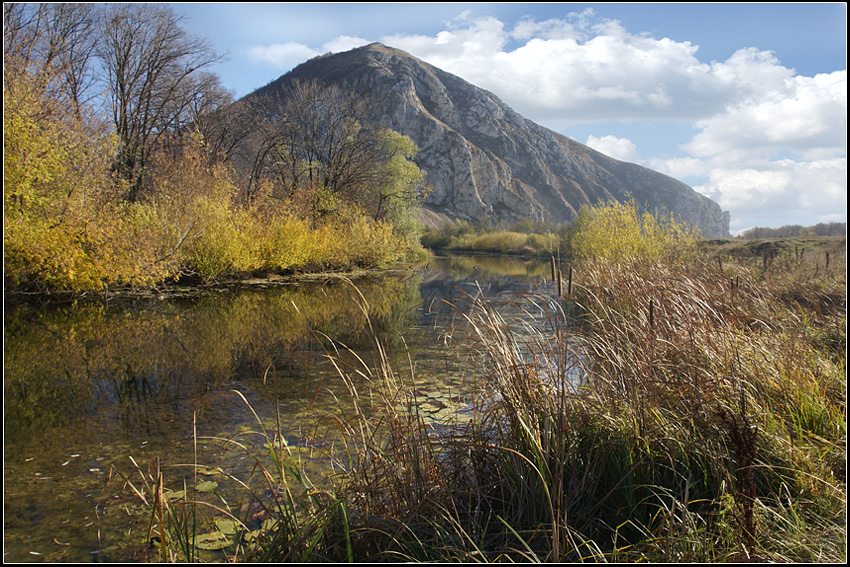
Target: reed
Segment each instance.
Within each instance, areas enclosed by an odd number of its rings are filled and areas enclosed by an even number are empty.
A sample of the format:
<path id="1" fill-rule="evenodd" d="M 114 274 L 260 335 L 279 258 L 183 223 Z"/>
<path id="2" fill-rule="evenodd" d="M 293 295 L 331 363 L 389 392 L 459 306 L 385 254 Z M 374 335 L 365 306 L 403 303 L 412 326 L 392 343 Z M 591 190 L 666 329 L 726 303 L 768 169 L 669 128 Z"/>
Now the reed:
<path id="1" fill-rule="evenodd" d="M 271 465 L 256 464 L 274 499 L 264 507 L 271 521 L 243 547 L 234 537 L 230 552 L 248 560 L 397 561 L 636 561 L 703 562 L 752 560 L 840 562 L 846 560 L 846 298 L 846 281 L 840 272 L 808 274 L 779 270 L 781 255 L 769 267 L 689 255 L 687 259 L 663 255 L 625 265 L 586 257 L 576 265 L 568 298 L 549 293 L 514 298 L 508 310 L 471 295 L 459 299 L 449 347 L 465 357 L 473 403 L 468 411 L 437 423 L 421 411 L 414 362 L 393 350 L 398 338 L 370 322 L 368 300 L 352 285 L 352 294 L 371 338 L 371 349 L 361 353 L 316 334 L 348 390 L 339 393 L 340 411 L 328 416 L 346 450 L 336 456 L 331 486 L 310 483 L 285 445 L 269 442 Z M 197 528 L 187 522 L 154 505 L 158 525 L 174 525 L 185 534 Z M 138 493 L 151 502 L 161 482 L 150 474 Z M 174 544 L 170 557 L 192 558 L 188 543 Z M 249 519 L 231 513 L 243 535 Z M 168 542 L 192 542 L 188 535 L 171 535 Z M 223 504 L 216 505 L 216 515 L 230 514 Z M 262 429 L 259 433 L 274 442 L 275 433 Z"/>

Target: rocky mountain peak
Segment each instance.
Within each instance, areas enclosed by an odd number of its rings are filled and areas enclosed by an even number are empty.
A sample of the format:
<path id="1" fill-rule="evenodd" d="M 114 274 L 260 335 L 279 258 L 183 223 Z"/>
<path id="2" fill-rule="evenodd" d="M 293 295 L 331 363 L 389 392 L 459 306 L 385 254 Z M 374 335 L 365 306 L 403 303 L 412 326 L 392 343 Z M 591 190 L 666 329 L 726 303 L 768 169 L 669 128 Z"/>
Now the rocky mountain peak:
<path id="1" fill-rule="evenodd" d="M 425 202 L 426 216 L 433 223 L 441 219 L 491 220 L 513 222 L 525 218 L 556 223 L 572 220 L 581 206 L 609 200 L 632 200 L 648 209 L 672 212 L 684 221 L 699 227 L 705 236 L 716 237 L 729 235 L 729 215 L 716 204 L 680 181 L 639 165 L 617 160 L 523 118 L 493 94 L 403 52 L 377 42 L 343 53 L 324 55 L 305 62 L 256 93 L 275 92 L 296 79 L 314 79 L 325 84 L 334 84 L 367 100 L 372 122 L 410 136 L 421 149 L 416 163 L 427 172 L 433 190 Z"/>

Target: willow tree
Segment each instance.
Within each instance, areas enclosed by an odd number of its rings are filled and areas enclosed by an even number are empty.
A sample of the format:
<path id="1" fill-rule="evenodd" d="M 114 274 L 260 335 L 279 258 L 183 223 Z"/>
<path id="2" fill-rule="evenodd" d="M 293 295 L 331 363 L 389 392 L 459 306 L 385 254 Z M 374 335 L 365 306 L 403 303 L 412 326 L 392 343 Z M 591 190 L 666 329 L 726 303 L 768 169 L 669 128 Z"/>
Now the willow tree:
<path id="1" fill-rule="evenodd" d="M 422 230 L 422 225 L 419 215 L 422 202 L 430 189 L 426 182 L 426 174 L 413 160 L 420 150 L 411 138 L 389 129 L 384 129 L 378 133 L 377 138 L 381 155 L 381 163 L 377 170 L 377 174 L 368 196 L 369 206 L 376 221 L 388 221 L 392 223 L 399 234 L 403 236 L 411 243 L 417 243 Z"/>

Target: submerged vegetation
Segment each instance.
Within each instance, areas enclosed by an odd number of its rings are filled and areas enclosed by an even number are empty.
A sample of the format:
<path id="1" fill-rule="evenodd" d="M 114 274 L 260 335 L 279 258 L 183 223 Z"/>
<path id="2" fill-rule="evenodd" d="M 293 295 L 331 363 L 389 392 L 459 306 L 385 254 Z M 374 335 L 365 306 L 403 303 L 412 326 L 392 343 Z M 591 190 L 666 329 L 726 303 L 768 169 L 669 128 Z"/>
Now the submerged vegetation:
<path id="1" fill-rule="evenodd" d="M 843 562 L 846 556 L 846 284 L 844 246 L 836 243 L 828 270 L 814 254 L 755 262 L 705 254 L 678 225 L 628 214 L 632 226 L 652 230 L 615 232 L 577 229 L 572 237 L 577 250 L 571 294 L 561 297 L 548 293 L 512 300 L 523 308 L 509 317 L 501 307 L 468 295 L 456 303 L 456 324 L 446 343 L 474 361 L 466 364 L 471 400 L 464 411 L 440 411 L 418 391 L 415 365 L 398 365 L 390 354 L 393 331 L 369 326 L 367 299 L 351 288 L 370 330 L 371 350 L 356 353 L 332 342 L 326 353 L 347 385 L 339 413 L 325 417 L 334 432 L 326 478 L 307 478 L 302 450 L 281 441 L 272 416 L 258 417 L 256 434 L 267 440 L 266 453 L 254 455 L 262 483 L 238 480 L 254 503 L 237 507 L 217 493 L 211 502 L 198 487 L 198 464 L 184 482 L 196 492 L 170 485 L 159 471 L 137 467 L 122 478 L 151 507 L 151 531 L 160 559 L 195 559 L 199 549 L 214 549 L 228 558 L 252 561 L 625 561 L 714 562 L 730 561 Z M 621 219 L 629 209 L 613 204 L 586 212 L 601 221 Z M 611 252 L 609 239 L 625 239 L 635 245 L 628 259 Z M 218 442 L 243 447 L 235 438 Z"/>

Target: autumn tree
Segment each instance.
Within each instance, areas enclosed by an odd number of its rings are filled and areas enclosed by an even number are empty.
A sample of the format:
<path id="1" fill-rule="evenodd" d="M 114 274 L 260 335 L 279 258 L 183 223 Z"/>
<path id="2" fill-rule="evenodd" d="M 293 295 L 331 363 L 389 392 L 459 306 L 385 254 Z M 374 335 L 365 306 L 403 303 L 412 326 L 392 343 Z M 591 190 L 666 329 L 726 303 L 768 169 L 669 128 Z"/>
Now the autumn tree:
<path id="1" fill-rule="evenodd" d="M 114 19 L 107 23 L 102 20 L 103 9 L 95 5 L 61 4 L 4 4 L 4 277 L 12 285 L 94 290 L 111 283 L 139 283 L 156 281 L 169 272 L 169 265 L 161 261 L 168 231 L 162 224 L 155 208 L 125 201 L 126 194 L 117 199 L 108 175 L 110 161 L 129 147 L 127 137 L 112 136 L 98 116 L 102 101 L 93 87 L 104 78 L 92 56 L 105 54 L 99 31 L 107 27 L 119 29 L 133 19 L 121 19 L 113 9 Z M 168 129 L 185 130 L 184 124 L 206 108 L 197 104 L 217 80 L 196 72 L 177 82 L 150 81 L 138 91 L 126 89 L 119 92 L 137 92 L 136 98 L 115 96 L 112 101 L 126 100 L 125 108 L 138 110 L 123 122 L 135 128 L 149 119 L 157 136 Z M 152 61 L 159 61 L 143 47 L 128 45 L 131 54 L 135 48 Z M 154 102 L 165 104 L 164 111 L 156 116 Z M 149 64 L 141 76 L 152 71 Z M 171 72 L 173 67 L 164 66 L 162 70 Z M 148 40 L 147 49 L 157 44 Z"/>
<path id="2" fill-rule="evenodd" d="M 419 147 L 409 137 L 388 129 L 378 132 L 377 139 L 381 156 L 381 163 L 377 170 L 370 192 L 370 209 L 376 221 L 389 220 L 396 228 L 397 232 L 405 237 L 411 243 L 418 242 L 422 227 L 419 215 L 421 204 L 430 189 L 427 185 L 425 172 L 417 166 L 413 160 L 419 152 Z"/>
<path id="3" fill-rule="evenodd" d="M 91 57 L 95 42 L 93 35 L 96 25 L 96 13 L 92 5 L 64 4 L 11 4 L 4 4 L 4 193 L 7 201 L 15 202 L 19 207 L 32 205 L 37 202 L 54 210 L 50 214 L 69 209 L 68 204 L 57 205 L 73 196 L 73 192 L 92 190 L 91 183 L 65 183 L 63 171 L 92 183 L 102 163 L 101 154 L 108 142 L 101 124 L 86 110 L 93 74 Z"/>
<path id="4" fill-rule="evenodd" d="M 207 40 L 189 35 L 180 26 L 180 19 L 166 5 L 144 4 L 116 4 L 108 7 L 103 15 L 101 35 L 97 51 L 102 65 L 110 114 L 119 142 L 119 148 L 113 168 L 118 178 L 128 184 L 126 198 L 132 202 L 140 196 L 148 163 L 153 152 L 169 134 L 178 132 L 190 122 L 193 109 L 203 108 L 214 97 L 222 96 L 216 79 L 203 71 L 219 59 Z"/>

